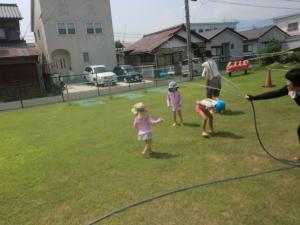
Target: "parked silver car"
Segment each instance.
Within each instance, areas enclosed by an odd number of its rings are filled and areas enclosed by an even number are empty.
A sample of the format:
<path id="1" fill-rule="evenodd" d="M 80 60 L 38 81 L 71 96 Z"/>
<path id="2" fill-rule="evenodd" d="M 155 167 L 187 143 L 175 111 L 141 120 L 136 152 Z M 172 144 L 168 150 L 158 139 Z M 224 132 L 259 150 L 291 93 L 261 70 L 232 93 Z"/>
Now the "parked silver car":
<path id="1" fill-rule="evenodd" d="M 193 58 L 192 60 L 193 72 L 193 76 L 200 76 L 202 73 L 203 68 L 202 67 L 202 61 L 198 58 Z M 187 76 L 189 75 L 189 69 L 188 60 L 184 60 L 182 63 L 182 75 L 186 77 Z"/>
<path id="2" fill-rule="evenodd" d="M 104 65 L 93 65 L 86 67 L 84 72 L 86 80 L 88 81 L 95 84 L 95 86 L 114 85 L 117 83 L 117 78 L 116 74 L 108 70 L 107 69 Z"/>

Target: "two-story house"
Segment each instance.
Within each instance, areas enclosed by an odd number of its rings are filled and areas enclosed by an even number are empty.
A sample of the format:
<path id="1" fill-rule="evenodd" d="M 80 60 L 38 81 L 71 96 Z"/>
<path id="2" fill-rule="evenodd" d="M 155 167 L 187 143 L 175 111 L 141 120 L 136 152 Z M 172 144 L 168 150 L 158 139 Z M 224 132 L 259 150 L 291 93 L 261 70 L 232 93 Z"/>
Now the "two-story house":
<path id="1" fill-rule="evenodd" d="M 298 14 L 294 14 L 282 16 L 274 18 L 273 17 L 273 21 L 274 25 L 278 26 L 279 28 L 287 33 L 292 36 L 295 35 L 300 35 L 300 13 L 296 13 Z"/>
<path id="2" fill-rule="evenodd" d="M 27 46 L 26 42 L 20 37 L 20 20 L 22 20 L 22 16 L 17 5 L 15 4 L 0 4 L 0 99 L 5 101 L 10 100 L 17 99 L 21 96 L 26 97 L 25 94 L 32 96 L 39 95 L 44 88 L 43 80 L 39 71 L 38 61 L 39 51 L 33 46 Z"/>
<path id="3" fill-rule="evenodd" d="M 296 13 L 296 14 L 287 15 L 274 18 L 273 19 L 273 23 L 279 27 L 281 29 L 290 35 L 283 43 L 282 45 L 284 50 L 298 49 L 299 51 L 300 47 L 300 13 Z"/>
<path id="4" fill-rule="evenodd" d="M 0 46 L 8 46 L 12 45 L 14 46 L 19 45 L 23 45 L 24 46 L 26 44 L 25 41 L 20 39 L 20 26 L 19 21 L 22 20 L 22 16 L 16 4 L 0 4 L 0 19 L 1 17 L 0 24 Z"/>
<path id="5" fill-rule="evenodd" d="M 50 67 L 50 71 L 64 75 L 69 74 L 72 70 L 72 73 L 79 74 L 83 72 L 84 67 L 88 65 L 103 64 L 110 68 L 116 65 L 116 59 L 112 23 L 110 0 L 97 0 L 93 1 L 71 0 L 58 1 L 40 0 L 31 0 L 32 20 L 32 31 L 34 32 L 37 46 L 41 51 L 45 63 Z"/>

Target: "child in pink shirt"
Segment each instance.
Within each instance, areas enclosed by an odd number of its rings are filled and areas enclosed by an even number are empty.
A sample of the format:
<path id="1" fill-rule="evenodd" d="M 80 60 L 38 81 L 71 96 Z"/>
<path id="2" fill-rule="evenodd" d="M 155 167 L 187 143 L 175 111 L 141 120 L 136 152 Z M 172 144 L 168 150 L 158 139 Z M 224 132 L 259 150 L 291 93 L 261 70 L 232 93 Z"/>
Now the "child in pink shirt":
<path id="1" fill-rule="evenodd" d="M 152 140 L 153 136 L 151 128 L 151 126 L 163 122 L 162 118 L 155 120 L 150 117 L 143 103 L 136 103 L 131 110 L 135 117 L 133 124 L 133 125 L 138 131 L 138 140 L 144 141 L 145 144 L 144 149 L 142 153 L 144 156 L 148 158 L 153 151 L 152 150 Z"/>
<path id="2" fill-rule="evenodd" d="M 174 126 L 178 125 L 176 117 L 177 112 L 178 114 L 178 115 L 180 119 L 180 125 L 183 125 L 183 120 L 181 110 L 182 104 L 182 100 L 180 92 L 178 91 L 178 87 L 176 82 L 175 81 L 171 81 L 168 86 L 167 103 L 167 107 L 172 111 L 173 115 L 173 126 Z"/>

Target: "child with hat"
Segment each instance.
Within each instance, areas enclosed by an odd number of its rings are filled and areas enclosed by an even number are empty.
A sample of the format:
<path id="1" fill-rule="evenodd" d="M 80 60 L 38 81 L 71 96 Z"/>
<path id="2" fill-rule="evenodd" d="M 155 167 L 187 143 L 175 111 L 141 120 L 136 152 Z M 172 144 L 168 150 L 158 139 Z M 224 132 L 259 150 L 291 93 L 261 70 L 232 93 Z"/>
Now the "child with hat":
<path id="1" fill-rule="evenodd" d="M 180 92 L 178 91 L 178 87 L 176 82 L 175 81 L 171 81 L 168 86 L 167 101 L 167 107 L 172 111 L 173 117 L 173 126 L 174 126 L 178 125 L 176 115 L 177 113 L 180 119 L 180 125 L 183 125 L 183 120 L 181 111 L 182 105 L 182 100 Z"/>
<path id="2" fill-rule="evenodd" d="M 150 157 L 150 155 L 152 152 L 152 139 L 153 135 L 152 133 L 151 126 L 163 122 L 162 118 L 155 120 L 150 117 L 143 103 L 136 103 L 131 110 L 135 117 L 133 124 L 133 125 L 138 131 L 138 140 L 144 141 L 145 144 L 144 149 L 142 153 L 146 158 Z"/>
<path id="3" fill-rule="evenodd" d="M 208 137 L 212 134 L 214 133 L 213 124 L 213 112 L 221 113 L 225 111 L 225 102 L 222 100 L 215 100 L 207 98 L 200 101 L 196 101 L 196 105 L 195 110 L 198 115 L 203 119 L 202 128 L 202 136 L 204 137 Z M 209 124 L 209 130 L 210 131 L 206 132 L 206 127 L 207 121 Z"/>

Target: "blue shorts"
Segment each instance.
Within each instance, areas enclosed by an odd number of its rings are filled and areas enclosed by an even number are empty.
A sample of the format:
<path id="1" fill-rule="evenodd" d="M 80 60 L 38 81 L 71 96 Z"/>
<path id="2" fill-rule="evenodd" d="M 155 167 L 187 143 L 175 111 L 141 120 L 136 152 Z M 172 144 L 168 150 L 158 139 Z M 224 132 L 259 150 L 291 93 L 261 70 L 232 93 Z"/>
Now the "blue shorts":
<path id="1" fill-rule="evenodd" d="M 153 136 L 152 132 L 146 132 L 148 133 L 138 135 L 138 140 L 143 141 L 147 140 L 151 140 Z"/>

